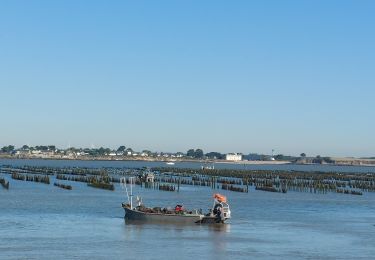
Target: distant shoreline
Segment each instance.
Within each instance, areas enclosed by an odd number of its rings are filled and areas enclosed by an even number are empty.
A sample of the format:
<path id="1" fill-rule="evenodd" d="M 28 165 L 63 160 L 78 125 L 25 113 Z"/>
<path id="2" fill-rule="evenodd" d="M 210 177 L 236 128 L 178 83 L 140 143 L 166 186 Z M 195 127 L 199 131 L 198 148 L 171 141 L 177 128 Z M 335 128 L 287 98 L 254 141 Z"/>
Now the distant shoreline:
<path id="1" fill-rule="evenodd" d="M 170 162 L 177 163 L 189 163 L 216 164 L 224 164 L 247 165 L 316 165 L 339 166 L 356 166 L 371 167 L 375 167 L 375 164 L 364 164 L 334 163 L 329 164 L 303 163 L 297 163 L 289 161 L 257 161 L 253 160 L 249 161 L 237 161 L 215 160 L 205 160 L 183 159 L 168 159 L 160 160 L 153 158 L 106 158 L 102 157 L 92 158 L 85 157 L 79 158 L 68 158 L 36 157 L 24 157 L 4 156 L 0 156 L 0 159 L 15 160 L 55 160 L 78 161 L 117 161 L 122 162 L 120 161 L 149 162 L 155 162 L 166 163 Z"/>
<path id="2" fill-rule="evenodd" d="M 161 160 L 154 158 L 114 158 L 97 157 L 95 158 L 84 157 L 78 158 L 72 158 L 50 157 L 24 157 L 4 156 L 0 156 L 0 159 L 19 160 L 51 160 L 86 161 L 133 161 L 156 162 L 166 162 L 164 163 L 171 162 L 175 163 L 184 162 L 201 163 L 208 164 L 212 163 L 227 164 L 250 164 L 248 165 L 255 164 L 253 165 L 264 164 L 276 165 L 283 164 L 292 164 L 292 161 L 253 161 L 255 160 L 250 161 L 244 160 L 245 161 L 213 160 L 205 160 L 183 159 L 165 159 Z"/>
<path id="3" fill-rule="evenodd" d="M 294 164 L 290 161 L 257 161 L 251 160 L 253 161 L 215 161 L 215 163 L 226 164 L 232 164 L 249 165 L 277 165 L 290 164 Z"/>

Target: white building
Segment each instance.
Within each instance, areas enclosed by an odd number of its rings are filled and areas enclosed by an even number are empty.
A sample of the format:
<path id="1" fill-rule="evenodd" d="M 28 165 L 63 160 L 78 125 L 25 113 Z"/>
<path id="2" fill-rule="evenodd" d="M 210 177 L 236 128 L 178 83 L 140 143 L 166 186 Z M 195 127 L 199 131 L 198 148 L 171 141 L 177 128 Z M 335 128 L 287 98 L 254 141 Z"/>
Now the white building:
<path id="1" fill-rule="evenodd" d="M 241 161 L 242 159 L 242 154 L 238 153 L 230 153 L 226 154 L 226 160 L 231 161 Z"/>

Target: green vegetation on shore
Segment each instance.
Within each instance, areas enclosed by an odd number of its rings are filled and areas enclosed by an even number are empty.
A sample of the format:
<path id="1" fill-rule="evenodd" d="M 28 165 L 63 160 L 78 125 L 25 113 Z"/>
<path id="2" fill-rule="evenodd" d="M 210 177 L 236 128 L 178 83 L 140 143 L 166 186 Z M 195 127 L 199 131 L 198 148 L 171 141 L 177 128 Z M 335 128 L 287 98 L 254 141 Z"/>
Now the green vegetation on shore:
<path id="1" fill-rule="evenodd" d="M 41 159 L 58 159 L 81 160 L 127 160 L 150 161 L 194 161 L 217 162 L 227 161 L 226 158 L 227 155 L 219 152 L 210 152 L 206 153 L 201 149 L 189 149 L 186 153 L 180 152 L 171 153 L 161 152 L 153 152 L 149 150 L 135 151 L 132 148 L 121 145 L 116 149 L 112 149 L 103 147 L 97 148 L 79 148 L 71 147 L 67 149 L 60 149 L 53 145 L 40 145 L 32 147 L 27 145 L 17 148 L 13 145 L 8 145 L 0 148 L 0 158 L 5 158 L 32 159 L 36 158 Z M 268 163 L 273 163 L 277 162 L 301 164 L 324 164 L 347 165 L 375 165 L 375 159 L 371 157 L 365 158 L 334 158 L 326 156 L 307 156 L 306 153 L 301 153 L 300 156 L 293 156 L 280 154 L 272 155 L 258 154 L 254 153 L 244 154 L 240 154 L 243 161 L 258 161 Z M 241 160 L 236 162 L 240 164 Z"/>

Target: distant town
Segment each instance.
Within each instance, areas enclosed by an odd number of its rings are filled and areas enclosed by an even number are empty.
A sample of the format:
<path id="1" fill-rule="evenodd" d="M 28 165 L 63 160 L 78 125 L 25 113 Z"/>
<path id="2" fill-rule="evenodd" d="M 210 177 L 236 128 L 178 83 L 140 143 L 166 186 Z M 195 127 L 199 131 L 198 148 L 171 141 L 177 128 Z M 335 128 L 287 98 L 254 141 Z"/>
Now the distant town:
<path id="1" fill-rule="evenodd" d="M 65 149 L 58 148 L 54 145 L 49 145 L 31 146 L 25 145 L 17 148 L 13 145 L 7 145 L 0 148 L 0 158 L 17 159 L 55 159 L 78 160 L 133 160 L 156 161 L 199 161 L 222 162 L 249 163 L 277 164 L 284 163 L 307 164 L 324 164 L 347 165 L 375 165 L 375 157 L 365 158 L 352 158 L 354 157 L 343 158 L 316 156 L 308 156 L 304 153 L 301 153 L 300 156 L 292 156 L 280 154 L 273 154 L 269 155 L 253 153 L 246 154 L 238 153 L 228 153 L 224 154 L 219 152 L 210 152 L 206 153 L 201 149 L 190 149 L 185 152 L 155 152 L 148 150 L 136 151 L 129 147 L 122 145 L 115 149 L 106 148 L 102 147 L 98 148 L 78 148 L 72 147 Z"/>

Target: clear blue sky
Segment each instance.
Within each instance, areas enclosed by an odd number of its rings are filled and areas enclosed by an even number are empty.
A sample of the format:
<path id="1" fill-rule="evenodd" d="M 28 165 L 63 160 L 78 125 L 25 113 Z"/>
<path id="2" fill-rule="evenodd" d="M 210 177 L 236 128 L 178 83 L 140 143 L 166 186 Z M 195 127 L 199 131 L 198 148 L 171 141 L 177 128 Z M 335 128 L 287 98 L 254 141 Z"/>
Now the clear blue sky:
<path id="1" fill-rule="evenodd" d="M 375 15 L 375 1 L 150 1 L 24 1 L 10 0 L 0 2 L 0 145 L 54 144 L 65 149 L 68 145 L 80 147 L 101 146 L 116 147 L 123 144 L 134 149 L 150 149 L 156 151 L 185 151 L 190 148 L 201 148 L 205 151 L 270 153 L 273 148 L 277 153 L 294 154 L 348 156 L 375 156 Z"/>

